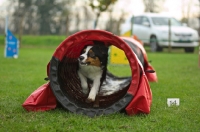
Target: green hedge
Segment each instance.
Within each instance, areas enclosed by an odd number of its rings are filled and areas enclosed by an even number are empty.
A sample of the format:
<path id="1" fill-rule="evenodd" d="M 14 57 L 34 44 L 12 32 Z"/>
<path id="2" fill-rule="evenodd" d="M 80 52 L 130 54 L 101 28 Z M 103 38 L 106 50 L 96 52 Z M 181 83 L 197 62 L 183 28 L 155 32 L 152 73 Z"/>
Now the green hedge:
<path id="1" fill-rule="evenodd" d="M 62 41 L 66 39 L 66 36 L 51 35 L 41 36 L 25 35 L 23 36 L 22 37 L 22 41 L 20 42 L 21 46 L 30 46 L 28 45 L 33 46 L 55 46 L 59 45 Z M 0 35 L 0 45 L 4 45 L 5 43 L 5 37 L 4 35 Z M 18 37 L 17 35 L 16 37 Z"/>
<path id="2" fill-rule="evenodd" d="M 5 36 L 4 35 L 0 35 L 0 45 L 4 45 L 5 43 L 5 38 L 4 40 Z"/>

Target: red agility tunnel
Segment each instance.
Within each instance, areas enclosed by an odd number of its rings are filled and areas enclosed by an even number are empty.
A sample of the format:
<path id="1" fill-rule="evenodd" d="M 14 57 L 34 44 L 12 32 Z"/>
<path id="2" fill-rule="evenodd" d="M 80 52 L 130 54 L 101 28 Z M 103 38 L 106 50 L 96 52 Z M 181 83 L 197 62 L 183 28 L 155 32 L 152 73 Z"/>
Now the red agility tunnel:
<path id="1" fill-rule="evenodd" d="M 157 82 L 157 77 L 152 66 L 148 62 L 146 53 L 142 45 L 138 42 L 131 38 L 119 37 L 109 32 L 100 30 L 86 30 L 74 34 L 63 41 L 57 48 L 54 53 L 52 58 L 47 66 L 47 74 L 50 82 L 41 86 L 28 97 L 23 104 L 24 108 L 29 111 L 41 111 L 50 110 L 56 108 L 58 102 L 66 109 L 74 113 L 86 115 L 92 117 L 100 115 L 105 115 L 113 113 L 118 111 L 125 110 L 128 115 L 131 115 L 139 113 L 149 113 L 152 99 L 152 95 L 151 90 L 149 85 L 149 81 Z M 117 77 L 110 73 L 107 73 L 105 85 L 109 84 L 109 80 L 113 81 L 124 80 L 120 85 L 122 89 L 110 95 L 105 95 L 97 94 L 98 98 L 99 106 L 94 108 L 92 104 L 85 102 L 86 97 L 81 91 L 80 81 L 77 74 L 77 66 L 78 62 L 77 59 L 80 55 L 81 50 L 88 44 L 93 45 L 92 41 L 94 40 L 104 42 L 104 44 L 108 46 L 113 45 L 122 50 L 123 50 L 129 62 L 131 70 L 131 77 Z M 135 54 L 139 50 L 132 50 L 136 47 L 142 52 L 139 56 Z"/>

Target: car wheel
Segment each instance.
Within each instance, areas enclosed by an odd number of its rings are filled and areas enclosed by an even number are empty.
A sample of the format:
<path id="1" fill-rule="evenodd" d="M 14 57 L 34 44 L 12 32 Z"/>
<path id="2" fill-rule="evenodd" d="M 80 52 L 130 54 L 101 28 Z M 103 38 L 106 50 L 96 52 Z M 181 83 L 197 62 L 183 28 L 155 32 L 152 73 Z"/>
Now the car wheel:
<path id="1" fill-rule="evenodd" d="M 151 52 L 162 51 L 162 46 L 161 48 L 158 44 L 157 38 L 154 36 L 153 35 L 150 39 L 150 46 Z"/>
<path id="2" fill-rule="evenodd" d="M 193 48 L 195 47 L 188 47 L 184 48 L 185 52 L 188 53 L 193 53 L 195 49 Z"/>

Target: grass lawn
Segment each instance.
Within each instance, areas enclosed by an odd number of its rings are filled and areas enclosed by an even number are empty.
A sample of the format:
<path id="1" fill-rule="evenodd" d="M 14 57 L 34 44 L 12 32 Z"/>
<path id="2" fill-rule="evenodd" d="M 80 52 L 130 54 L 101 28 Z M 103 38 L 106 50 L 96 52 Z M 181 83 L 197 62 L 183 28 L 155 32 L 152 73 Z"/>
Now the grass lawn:
<path id="1" fill-rule="evenodd" d="M 196 132 L 200 131 L 200 68 L 198 68 L 198 56 L 197 51 L 193 54 L 185 54 L 182 50 L 174 51 L 171 53 L 163 52 L 165 53 L 148 53 L 149 60 L 152 60 L 152 64 L 156 70 L 159 79 L 158 83 L 150 83 L 153 94 L 153 101 L 150 115 L 145 115 L 127 116 L 126 114 L 118 113 L 92 118 L 73 114 L 61 108 L 45 112 L 28 112 L 23 109 L 21 105 L 30 94 L 41 85 L 45 83 L 44 79 L 46 76 L 46 65 L 50 60 L 54 51 L 57 46 L 41 46 L 43 47 L 35 46 L 23 46 L 20 50 L 19 59 L 3 58 L 4 47 L 0 45 L 0 99 L 0 131 L 3 132 L 55 132 L 66 131 L 75 132 L 101 132 L 110 132 L 114 131 L 119 132 L 123 131 L 136 132 L 150 132 L 148 131 L 157 132 Z M 167 98 L 180 98 L 180 106 L 176 107 L 167 107 Z M 118 71 L 129 68 L 128 66 L 115 66 L 115 70 L 116 74 L 122 74 Z M 130 74 L 126 69 L 126 75 Z"/>

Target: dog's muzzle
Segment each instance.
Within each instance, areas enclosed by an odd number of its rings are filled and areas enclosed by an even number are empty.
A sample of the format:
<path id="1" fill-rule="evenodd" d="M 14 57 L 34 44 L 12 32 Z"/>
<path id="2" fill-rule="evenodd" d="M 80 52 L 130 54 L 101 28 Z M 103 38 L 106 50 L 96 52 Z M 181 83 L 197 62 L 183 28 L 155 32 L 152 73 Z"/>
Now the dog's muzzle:
<path id="1" fill-rule="evenodd" d="M 79 64 L 82 65 L 89 65 L 91 63 L 89 62 L 84 62 L 85 57 L 83 56 L 81 56 L 77 59 L 79 60 Z"/>
<path id="2" fill-rule="evenodd" d="M 85 57 L 84 56 L 80 56 L 79 59 L 81 61 L 83 61 Z"/>

